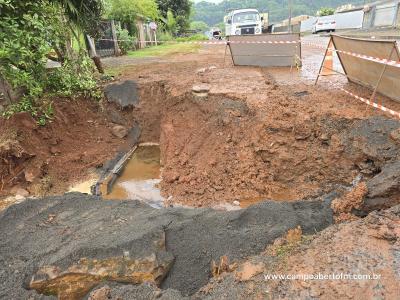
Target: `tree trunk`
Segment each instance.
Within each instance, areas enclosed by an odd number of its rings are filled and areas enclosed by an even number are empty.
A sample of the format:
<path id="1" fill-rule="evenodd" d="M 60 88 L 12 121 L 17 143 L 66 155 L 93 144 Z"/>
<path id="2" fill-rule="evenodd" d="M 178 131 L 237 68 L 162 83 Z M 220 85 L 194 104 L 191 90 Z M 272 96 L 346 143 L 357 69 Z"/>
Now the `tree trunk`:
<path id="1" fill-rule="evenodd" d="M 95 56 L 93 57 L 92 58 L 92 59 L 94 62 L 98 71 L 100 72 L 98 73 L 104 74 L 104 70 L 100 57 L 96 56 Z"/>

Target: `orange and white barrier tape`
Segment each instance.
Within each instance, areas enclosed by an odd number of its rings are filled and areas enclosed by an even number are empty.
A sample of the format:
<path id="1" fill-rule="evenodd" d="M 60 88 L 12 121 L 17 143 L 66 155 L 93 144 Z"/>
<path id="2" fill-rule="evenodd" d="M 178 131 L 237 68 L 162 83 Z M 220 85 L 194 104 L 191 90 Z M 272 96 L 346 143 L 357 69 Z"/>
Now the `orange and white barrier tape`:
<path id="1" fill-rule="evenodd" d="M 302 45 L 312 46 L 320 49 L 326 50 L 326 44 L 325 46 L 321 44 L 312 43 L 310 42 L 302 41 L 302 43 L 301 41 Z"/>
<path id="2" fill-rule="evenodd" d="M 342 88 L 339 88 L 340 90 L 353 97 L 375 108 L 390 114 L 400 119 L 400 113 L 391 109 L 388 108 L 380 104 L 376 103 L 364 98 L 357 95 Z"/>
<path id="3" fill-rule="evenodd" d="M 332 49 L 332 51 L 355 57 L 366 60 L 383 64 L 387 64 L 386 65 L 400 68 L 400 61 L 396 61 L 392 60 L 378 58 L 370 56 L 358 54 L 356 53 L 345 51 L 340 50 Z"/>
<path id="4" fill-rule="evenodd" d="M 250 41 L 252 40 L 244 41 L 224 41 L 219 40 L 215 41 L 156 41 L 159 43 L 186 44 L 209 45 L 218 45 L 241 44 L 276 44 L 274 45 L 283 44 L 299 44 L 306 45 L 326 50 L 327 47 L 323 45 L 310 42 L 297 40 L 293 41 Z M 400 61 L 391 60 L 374 57 L 355 53 L 346 51 L 339 50 L 332 48 L 328 48 L 328 50 L 340 53 L 362 59 L 394 67 L 400 68 Z M 96 41 L 115 41 L 112 39 L 100 39 Z M 156 43 L 155 41 L 143 41 L 143 43 L 152 43 Z M 124 41 L 133 42 L 127 40 L 116 40 L 119 41 Z"/>
<path id="5" fill-rule="evenodd" d="M 223 41 L 219 40 L 217 41 L 157 41 L 157 43 L 162 43 L 183 44 L 191 44 L 212 45 L 217 45 L 236 44 L 300 44 L 301 42 L 300 40 L 292 41 L 239 41 Z M 115 41 L 112 39 L 99 39 L 96 41 Z M 141 41 L 144 43 L 155 43 L 155 41 Z M 130 42 L 132 41 L 124 40 L 116 40 L 119 41 L 126 41 Z"/>
<path id="6" fill-rule="evenodd" d="M 400 61 L 397 61 L 379 58 L 365 55 L 359 54 L 353 52 L 338 50 L 334 48 L 328 48 L 328 50 L 340 53 L 358 58 L 378 63 L 385 64 L 389 66 L 398 67 L 400 68 Z M 317 48 L 327 50 L 326 46 L 321 45 L 319 44 L 308 42 L 303 41 L 302 44 L 305 45 L 312 46 Z"/>

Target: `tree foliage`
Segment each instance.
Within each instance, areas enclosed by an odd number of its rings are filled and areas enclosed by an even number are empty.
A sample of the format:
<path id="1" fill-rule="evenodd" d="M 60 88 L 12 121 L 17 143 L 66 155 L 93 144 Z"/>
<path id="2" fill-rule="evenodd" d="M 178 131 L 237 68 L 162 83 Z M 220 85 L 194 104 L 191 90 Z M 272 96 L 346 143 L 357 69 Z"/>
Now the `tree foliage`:
<path id="1" fill-rule="evenodd" d="M 62 31 L 62 25 L 61 21 L 57 16 L 57 10 L 53 7 L 44 1 L 20 1 L 16 2 L 8 0 L 0 2 L 0 8 L 2 15 L 0 19 L 0 74 L 14 87 L 24 89 L 26 94 L 35 98 L 43 92 L 43 87 L 41 82 L 45 80 L 45 65 L 47 60 L 46 55 L 51 51 L 52 47 L 59 47 L 65 37 Z"/>
<path id="2" fill-rule="evenodd" d="M 172 12 L 173 11 L 169 11 L 168 10 L 165 24 L 165 28 L 170 34 L 175 35 L 176 35 L 178 30 L 178 26 L 175 18 Z"/>
<path id="3" fill-rule="evenodd" d="M 92 36 L 96 36 L 100 21 L 102 16 L 104 12 L 104 6 L 102 0 L 49 0 L 50 3 L 61 6 L 63 10 L 64 15 L 72 22 L 78 27 L 86 33 Z"/>
<path id="4" fill-rule="evenodd" d="M 326 16 L 333 15 L 335 13 L 335 9 L 331 8 L 321 8 L 318 12 L 317 14 L 322 17 L 322 16 Z"/>
<path id="5" fill-rule="evenodd" d="M 177 28 L 178 32 L 183 32 L 191 26 L 189 21 L 191 12 L 191 8 L 192 4 L 190 0 L 156 0 L 162 17 L 167 18 L 168 11 L 172 12 L 177 24 Z"/>
<path id="6" fill-rule="evenodd" d="M 190 29 L 193 30 L 201 31 L 203 32 L 209 29 L 209 27 L 205 22 L 201 21 L 194 21 L 190 23 Z"/>
<path id="7" fill-rule="evenodd" d="M 136 1 L 128 0 L 108 0 L 108 17 L 127 23 L 132 23 L 138 16 L 142 17 L 146 17 L 154 20 L 159 18 L 159 12 L 157 4 L 154 0 L 134 0 Z"/>

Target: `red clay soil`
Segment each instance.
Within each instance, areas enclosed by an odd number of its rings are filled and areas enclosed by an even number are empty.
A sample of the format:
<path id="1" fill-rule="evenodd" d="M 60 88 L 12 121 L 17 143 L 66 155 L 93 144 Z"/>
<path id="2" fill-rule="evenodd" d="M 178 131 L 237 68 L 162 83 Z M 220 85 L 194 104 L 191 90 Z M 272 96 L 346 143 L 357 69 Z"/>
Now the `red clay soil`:
<path id="1" fill-rule="evenodd" d="M 341 197 L 333 201 L 331 206 L 335 214 L 335 221 L 338 223 L 345 221 L 357 220 L 357 217 L 352 214 L 353 209 L 360 209 L 362 205 L 366 195 L 368 194 L 368 189 L 366 184 L 363 182 L 358 184 L 355 188 Z"/>
<path id="2" fill-rule="evenodd" d="M 159 62 L 127 67 L 122 72 L 121 80 L 130 79 L 136 80 L 141 88 L 141 108 L 136 109 L 136 117 L 147 126 L 141 140 L 154 142 L 159 132 L 163 169 L 161 186 L 162 194 L 172 203 L 193 206 L 211 206 L 236 200 L 245 205 L 269 198 L 276 200 L 296 200 L 318 195 L 335 188 L 335 184 L 350 184 L 358 174 L 357 158 L 345 156 L 341 135 L 354 121 L 378 115 L 386 115 L 323 83 L 317 86 L 302 83 L 301 78 L 286 85 L 278 84 L 265 68 L 233 67 L 222 63 L 223 48 L 211 53 L 211 48 L 203 52 Z M 210 85 L 209 99 L 197 101 L 191 94 L 192 85 L 203 83 Z M 367 97 L 368 91 L 349 84 L 345 88 Z M 157 83 L 162 84 L 165 93 L 162 99 L 158 99 Z M 393 109 L 400 108 L 394 104 Z"/>
<path id="3" fill-rule="evenodd" d="M 358 172 L 354 159 L 345 155 L 341 135 L 343 129 L 355 120 L 364 118 L 374 113 L 356 102 L 350 102 L 343 96 L 311 87 L 298 85 L 285 90 L 267 81 L 262 90 L 252 94 L 245 98 L 214 94 L 205 100 L 196 100 L 190 94 L 166 112 L 162 122 L 161 145 L 163 172 L 162 191 L 166 197 L 173 196 L 171 202 L 187 205 L 205 206 L 237 200 L 247 202 L 253 199 L 296 200 L 318 195 L 331 189 L 334 184 L 350 184 Z"/>
<path id="4" fill-rule="evenodd" d="M 108 111 L 114 109 L 108 105 L 105 109 L 100 104 L 90 100 L 67 100 L 59 99 L 54 102 L 55 118 L 45 126 L 38 126 L 33 118 L 27 113 L 19 113 L 8 119 L 0 119 L 0 195 L 7 195 L 13 187 L 26 188 L 33 195 L 53 194 L 66 192 L 69 186 L 86 178 L 92 169 L 100 166 L 106 161 L 114 156 L 119 148 L 124 145 L 124 140 L 114 137 L 111 132 L 113 124 L 107 119 Z"/>
<path id="5" fill-rule="evenodd" d="M 135 121 L 141 125 L 142 133 L 141 142 L 160 142 L 163 170 L 161 187 L 163 195 L 172 202 L 195 206 L 208 206 L 236 200 L 250 203 L 258 199 L 293 200 L 314 196 L 331 189 L 333 184 L 349 184 L 359 172 L 353 158 L 343 155 L 344 147 L 341 140 L 341 133 L 352 121 L 383 113 L 367 108 L 364 104 L 322 84 L 316 87 L 300 83 L 283 86 L 276 83 L 266 70 L 258 68 L 224 66 L 221 60 L 224 48 L 215 52 L 214 48 L 203 50 L 199 53 L 175 57 L 163 62 L 132 66 L 122 70 L 121 81 L 127 79 L 135 80 L 139 83 L 140 95 L 139 107 L 123 113 L 121 122 L 129 127 Z M 118 151 L 125 141 L 114 137 L 111 133 L 112 124 L 110 111 L 119 112 L 105 104 L 104 109 L 93 101 L 55 101 L 55 119 L 44 127 L 38 127 L 32 118 L 25 114 L 19 114 L 8 120 L 0 119 L 0 189 L 2 194 L 7 194 L 13 186 L 26 188 L 34 195 L 65 192 L 71 184 L 86 178 L 90 169 L 101 165 Z M 192 85 L 206 82 L 210 87 L 210 97 L 205 100 L 194 99 L 191 93 Z M 206 69 L 197 73 L 198 68 Z"/>

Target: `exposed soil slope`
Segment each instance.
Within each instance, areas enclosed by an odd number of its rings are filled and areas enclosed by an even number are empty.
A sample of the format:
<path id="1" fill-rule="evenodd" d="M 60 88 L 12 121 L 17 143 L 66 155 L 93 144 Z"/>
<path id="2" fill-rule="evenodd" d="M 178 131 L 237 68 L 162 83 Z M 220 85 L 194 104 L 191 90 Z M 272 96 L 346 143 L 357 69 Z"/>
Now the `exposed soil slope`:
<path id="1" fill-rule="evenodd" d="M 62 193 L 68 190 L 69 186 L 87 178 L 89 172 L 115 156 L 118 150 L 126 145 L 126 140 L 118 138 L 112 134 L 113 121 L 120 119 L 127 127 L 133 122 L 124 118 L 123 114 L 110 105 L 102 106 L 94 101 L 82 99 L 78 101 L 60 99 L 54 102 L 55 117 L 45 126 L 38 126 L 33 118 L 27 113 L 20 113 L 7 120 L 0 117 L 0 195 L 9 193 L 13 186 L 26 188 L 31 194 L 39 196 L 49 193 Z"/>

